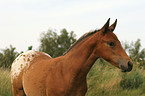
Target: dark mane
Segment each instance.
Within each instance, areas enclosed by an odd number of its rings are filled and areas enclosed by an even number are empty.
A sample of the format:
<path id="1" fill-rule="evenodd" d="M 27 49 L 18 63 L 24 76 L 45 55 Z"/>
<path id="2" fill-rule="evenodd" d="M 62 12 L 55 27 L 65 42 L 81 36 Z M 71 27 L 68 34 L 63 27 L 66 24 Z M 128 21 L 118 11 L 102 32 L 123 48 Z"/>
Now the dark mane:
<path id="1" fill-rule="evenodd" d="M 74 42 L 70 48 L 63 54 L 63 56 L 68 53 L 71 49 L 81 41 L 86 38 L 90 36 L 99 31 L 101 30 L 94 30 L 86 33 L 82 36 L 75 42 Z"/>

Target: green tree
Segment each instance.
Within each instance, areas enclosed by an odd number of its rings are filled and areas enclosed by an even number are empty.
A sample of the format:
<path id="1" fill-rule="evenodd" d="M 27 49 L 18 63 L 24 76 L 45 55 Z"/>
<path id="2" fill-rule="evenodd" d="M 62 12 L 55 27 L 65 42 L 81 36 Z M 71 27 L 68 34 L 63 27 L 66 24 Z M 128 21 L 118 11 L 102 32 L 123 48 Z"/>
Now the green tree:
<path id="1" fill-rule="evenodd" d="M 41 44 L 39 48 L 39 51 L 45 52 L 52 56 L 53 57 L 57 57 L 62 55 L 71 45 L 72 44 L 77 40 L 75 38 L 76 36 L 72 30 L 70 33 L 65 29 L 63 29 L 60 31 L 60 35 L 57 34 L 56 30 L 48 30 L 47 33 L 42 33 L 41 36 L 40 40 Z"/>
<path id="2" fill-rule="evenodd" d="M 141 50 L 141 45 L 140 40 L 139 38 L 136 42 L 131 44 L 132 47 L 129 49 L 130 57 L 136 59 L 140 60 L 144 60 L 145 56 L 145 48 Z"/>
<path id="3" fill-rule="evenodd" d="M 32 50 L 33 46 L 29 46 L 28 49 L 28 50 Z"/>
<path id="4" fill-rule="evenodd" d="M 17 56 L 19 55 L 17 51 L 16 53 L 15 50 L 16 48 L 11 45 L 10 44 L 10 48 L 2 49 L 2 53 L 0 53 L 0 67 L 9 68 L 10 68 L 12 63 Z"/>
<path id="5" fill-rule="evenodd" d="M 135 40 L 135 43 L 133 42 L 132 41 L 130 45 L 128 42 L 124 42 L 123 44 L 125 51 L 126 51 L 129 53 L 130 59 L 131 57 L 133 61 L 138 62 L 139 62 L 139 66 L 143 66 L 145 69 L 145 48 L 141 49 L 141 43 L 139 38 L 136 42 Z"/>

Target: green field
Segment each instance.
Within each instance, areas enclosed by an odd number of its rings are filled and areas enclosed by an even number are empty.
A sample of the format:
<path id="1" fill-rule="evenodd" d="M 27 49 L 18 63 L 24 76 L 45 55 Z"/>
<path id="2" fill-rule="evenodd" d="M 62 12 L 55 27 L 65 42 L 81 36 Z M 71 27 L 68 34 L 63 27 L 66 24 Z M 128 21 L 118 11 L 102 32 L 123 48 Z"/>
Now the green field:
<path id="1" fill-rule="evenodd" d="M 135 66 L 134 67 L 132 71 L 128 73 L 124 73 L 120 72 L 120 70 L 105 62 L 102 64 L 101 65 L 99 59 L 94 66 L 92 68 L 89 73 L 87 78 L 88 80 L 88 91 L 86 96 L 145 96 L 145 71 L 144 69 L 140 69 Z M 0 68 L 0 96 L 12 96 L 12 91 L 10 79 L 10 71 L 7 69 Z"/>

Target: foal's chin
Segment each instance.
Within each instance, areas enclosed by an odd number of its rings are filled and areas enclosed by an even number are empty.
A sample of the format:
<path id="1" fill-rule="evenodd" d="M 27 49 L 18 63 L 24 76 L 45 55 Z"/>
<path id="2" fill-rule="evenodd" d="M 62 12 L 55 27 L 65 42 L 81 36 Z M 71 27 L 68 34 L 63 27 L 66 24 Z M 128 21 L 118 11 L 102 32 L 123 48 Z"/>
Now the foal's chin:
<path id="1" fill-rule="evenodd" d="M 120 70 L 123 72 L 130 72 L 132 70 Z"/>

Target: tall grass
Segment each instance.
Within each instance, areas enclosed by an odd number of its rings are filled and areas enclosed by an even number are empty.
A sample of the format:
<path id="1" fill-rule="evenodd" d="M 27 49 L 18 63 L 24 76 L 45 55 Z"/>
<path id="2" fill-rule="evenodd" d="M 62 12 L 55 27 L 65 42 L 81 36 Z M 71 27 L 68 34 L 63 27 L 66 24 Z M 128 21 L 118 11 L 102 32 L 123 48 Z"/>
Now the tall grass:
<path id="1" fill-rule="evenodd" d="M 145 70 L 141 69 L 136 70 L 134 67 L 132 71 L 128 73 L 124 73 L 120 71 L 120 70 L 105 62 L 102 64 L 106 64 L 105 65 L 101 65 L 99 60 L 96 63 L 90 71 L 88 75 L 88 91 L 86 96 L 145 96 Z M 127 84 L 130 83 L 132 88 L 123 88 L 121 85 L 121 83 L 122 81 L 124 85 L 129 85 Z M 133 81 L 128 81 L 131 80 Z M 137 85 L 138 87 L 135 86 Z M 125 76 L 125 80 L 124 78 Z M 125 86 L 127 87 L 129 86 Z"/>
<path id="2" fill-rule="evenodd" d="M 88 91 L 86 95 L 87 96 L 145 96 L 145 70 L 136 68 L 134 67 L 132 71 L 127 73 L 122 73 L 119 69 L 114 67 L 106 62 L 100 63 L 99 59 L 94 66 L 92 68 L 89 73 L 87 77 L 88 81 Z M 0 69 L 0 96 L 12 96 L 12 91 L 10 79 L 10 74 L 9 70 L 8 70 L 1 68 Z M 131 85 L 131 89 L 127 84 Z M 123 84 L 124 87 L 125 85 L 125 89 L 122 85 Z M 138 85 L 136 88 L 136 84 Z M 130 82 L 131 80 L 131 84 Z"/>
<path id="3" fill-rule="evenodd" d="M 10 73 L 8 69 L 0 68 L 0 96 L 12 96 L 12 88 L 11 84 Z"/>

